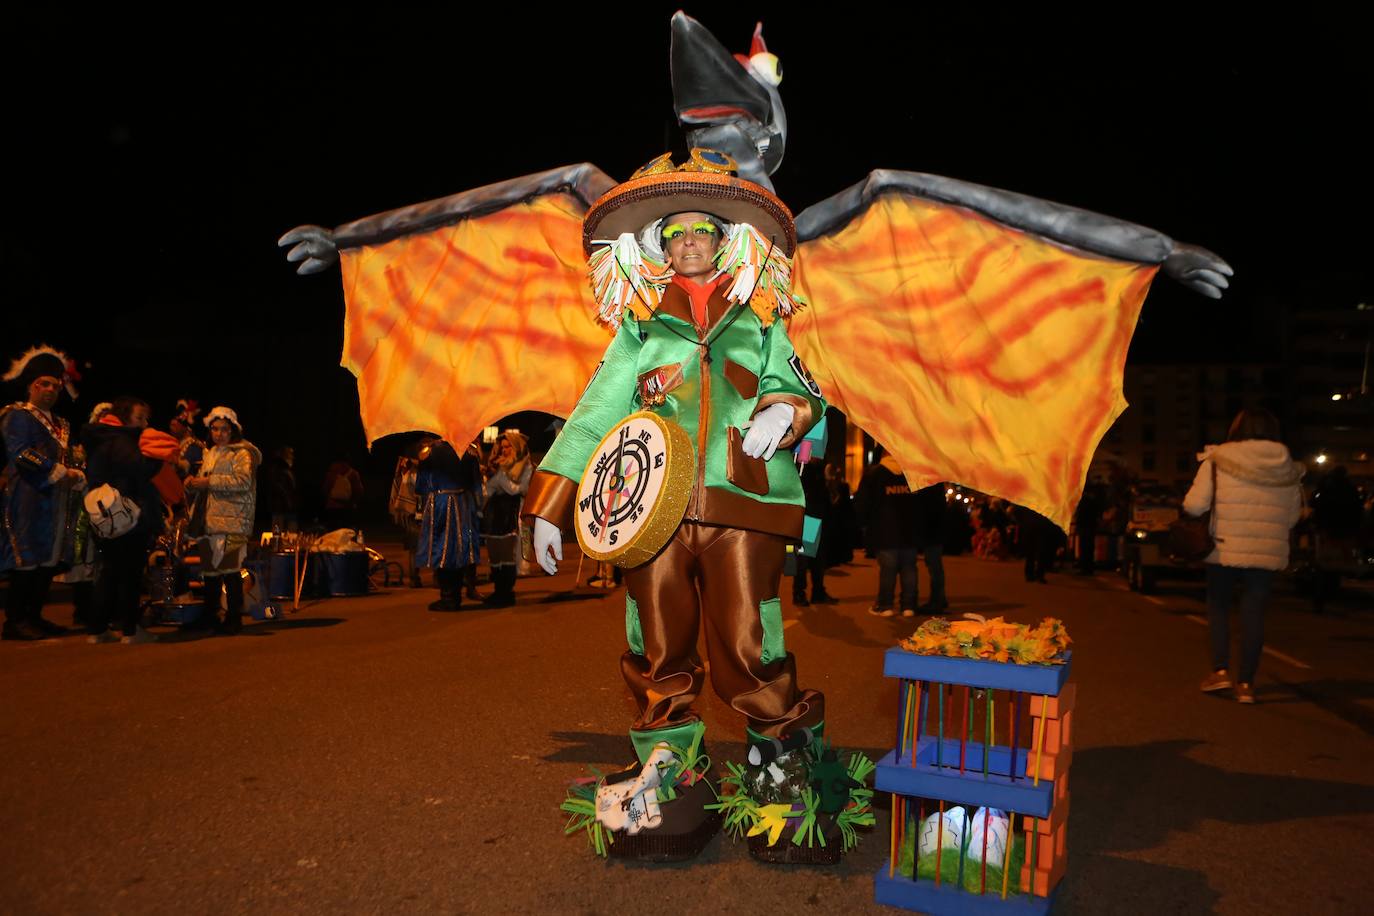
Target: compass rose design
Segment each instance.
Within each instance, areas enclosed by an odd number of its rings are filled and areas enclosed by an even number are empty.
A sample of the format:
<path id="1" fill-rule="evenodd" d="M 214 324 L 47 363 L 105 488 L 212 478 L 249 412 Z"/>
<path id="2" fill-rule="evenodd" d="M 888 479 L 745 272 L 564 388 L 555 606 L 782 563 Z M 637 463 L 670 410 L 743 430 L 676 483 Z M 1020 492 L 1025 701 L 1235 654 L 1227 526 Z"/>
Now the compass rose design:
<path id="1" fill-rule="evenodd" d="M 648 411 L 640 411 L 626 418 L 606 435 L 595 450 L 579 485 L 577 495 L 576 528 L 580 546 L 589 557 L 626 566 L 638 565 L 658 550 L 680 523 L 690 491 L 694 460 L 688 435 L 676 424 L 667 421 Z M 650 541 L 658 542 L 648 551 Z"/>

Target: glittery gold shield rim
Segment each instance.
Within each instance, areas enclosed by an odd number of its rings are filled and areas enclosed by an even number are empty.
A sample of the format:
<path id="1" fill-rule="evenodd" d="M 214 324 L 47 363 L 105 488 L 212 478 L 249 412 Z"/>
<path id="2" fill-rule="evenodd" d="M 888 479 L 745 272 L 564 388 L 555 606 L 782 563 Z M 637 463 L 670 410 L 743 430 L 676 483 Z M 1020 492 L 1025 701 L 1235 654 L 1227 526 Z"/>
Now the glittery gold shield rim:
<path id="1" fill-rule="evenodd" d="M 642 175 L 617 185 L 592 204 L 583 220 L 583 251 L 590 255 L 594 238 L 617 238 L 624 232 L 637 233 L 652 221 L 671 213 L 697 211 L 712 214 L 733 223 L 750 223 L 765 238 L 772 239 L 789 258 L 796 249 L 796 233 L 793 215 L 784 203 L 764 187 L 728 174 L 707 172 L 685 172 L 676 170 Z"/>
<path id="2" fill-rule="evenodd" d="M 695 475 L 695 458 L 690 437 L 682 427 L 649 411 L 639 411 L 618 422 L 595 448 L 579 482 L 591 473 L 598 456 L 609 446 L 621 426 L 636 419 L 648 420 L 654 424 L 663 435 L 666 453 L 664 481 L 655 504 L 647 509 L 647 518 L 631 538 L 609 550 L 600 550 L 588 544 L 582 524 L 575 524 L 579 548 L 591 559 L 624 568 L 632 568 L 643 564 L 657 554 L 674 534 L 681 523 L 689 500 Z"/>

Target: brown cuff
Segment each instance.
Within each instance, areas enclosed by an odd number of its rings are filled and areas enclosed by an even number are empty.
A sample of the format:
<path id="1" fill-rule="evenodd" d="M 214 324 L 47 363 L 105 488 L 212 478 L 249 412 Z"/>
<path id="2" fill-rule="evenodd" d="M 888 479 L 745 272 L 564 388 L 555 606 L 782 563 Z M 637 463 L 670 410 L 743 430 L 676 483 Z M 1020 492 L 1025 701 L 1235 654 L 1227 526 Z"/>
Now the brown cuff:
<path id="1" fill-rule="evenodd" d="M 528 491 L 523 504 L 522 517 L 539 516 L 564 531 L 571 527 L 573 519 L 573 508 L 576 497 L 577 484 L 570 479 L 554 473 L 540 470 L 532 474 Z"/>
<path id="2" fill-rule="evenodd" d="M 779 392 L 760 396 L 753 414 L 755 416 L 770 405 L 777 403 L 785 403 L 794 407 L 794 415 L 790 429 L 777 444 L 779 449 L 789 449 L 812 428 L 816 420 L 810 402 L 801 396 Z"/>

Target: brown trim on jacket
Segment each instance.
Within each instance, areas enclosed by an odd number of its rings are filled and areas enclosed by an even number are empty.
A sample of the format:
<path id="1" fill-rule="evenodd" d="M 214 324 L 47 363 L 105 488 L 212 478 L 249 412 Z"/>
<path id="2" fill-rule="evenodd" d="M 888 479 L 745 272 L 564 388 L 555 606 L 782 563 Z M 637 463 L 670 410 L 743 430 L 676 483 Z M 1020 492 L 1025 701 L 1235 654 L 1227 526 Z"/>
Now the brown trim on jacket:
<path id="1" fill-rule="evenodd" d="M 537 470 L 532 474 L 522 510 L 522 517 L 540 517 L 563 530 L 569 530 L 573 522 L 573 509 L 576 499 L 577 483 L 561 475 L 545 471 Z"/>
<path id="2" fill-rule="evenodd" d="M 801 538 L 804 512 L 804 506 L 776 503 L 767 503 L 717 487 L 703 487 L 695 514 L 687 520 L 712 525 L 758 531 L 795 539 Z"/>
<path id="3" fill-rule="evenodd" d="M 783 436 L 778 445 L 779 450 L 787 449 L 793 446 L 799 438 L 809 431 L 816 421 L 809 401 L 800 396 L 788 393 L 774 392 L 760 397 L 752 415 L 753 417 L 772 404 L 783 403 L 793 406 L 794 416 L 789 431 Z"/>

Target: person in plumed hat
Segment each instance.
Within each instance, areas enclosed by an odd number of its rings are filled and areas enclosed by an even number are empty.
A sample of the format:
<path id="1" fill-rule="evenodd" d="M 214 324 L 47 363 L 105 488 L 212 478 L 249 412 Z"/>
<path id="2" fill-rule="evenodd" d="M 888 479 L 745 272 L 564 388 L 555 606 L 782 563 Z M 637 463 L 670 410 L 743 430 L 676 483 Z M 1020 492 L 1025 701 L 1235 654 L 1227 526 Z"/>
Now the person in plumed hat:
<path id="1" fill-rule="evenodd" d="M 244 602 L 242 570 L 255 517 L 257 470 L 262 461 L 261 452 L 243 437 L 243 429 L 235 410 L 225 406 L 216 406 L 207 413 L 204 421 L 209 431 L 210 443 L 198 475 L 186 478 L 185 487 L 195 501 L 191 522 L 192 533 L 200 537 L 198 552 L 205 584 L 204 612 L 197 624 L 206 627 L 216 627 L 223 635 L 235 635 L 241 631 Z M 218 618 L 221 592 L 225 595 L 225 617 L 221 624 Z"/>
<path id="2" fill-rule="evenodd" d="M 64 389 L 74 398 L 72 361 L 63 353 L 47 345 L 31 348 L 13 362 L 2 379 L 15 385 L 24 399 L 0 409 L 0 433 L 5 449 L 3 497 L 0 501 L 0 571 L 9 571 L 3 639 L 34 640 L 66 632 L 65 628 L 41 616 L 53 576 L 72 559 L 76 513 L 69 511 L 72 492 L 85 489 L 86 479 L 81 471 L 69 466 L 70 426 L 53 411 Z"/>

